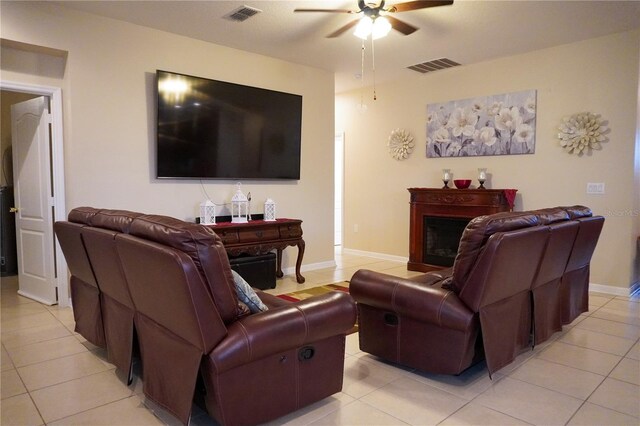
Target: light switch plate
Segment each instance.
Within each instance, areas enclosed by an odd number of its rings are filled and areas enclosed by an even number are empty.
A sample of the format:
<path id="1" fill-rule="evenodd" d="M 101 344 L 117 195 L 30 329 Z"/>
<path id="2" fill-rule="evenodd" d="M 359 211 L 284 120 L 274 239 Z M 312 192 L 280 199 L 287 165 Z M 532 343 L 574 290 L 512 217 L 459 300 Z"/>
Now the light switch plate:
<path id="1" fill-rule="evenodd" d="M 604 194 L 605 192 L 605 183 L 600 182 L 602 183 L 587 183 L 587 188 L 586 190 L 587 194 Z"/>

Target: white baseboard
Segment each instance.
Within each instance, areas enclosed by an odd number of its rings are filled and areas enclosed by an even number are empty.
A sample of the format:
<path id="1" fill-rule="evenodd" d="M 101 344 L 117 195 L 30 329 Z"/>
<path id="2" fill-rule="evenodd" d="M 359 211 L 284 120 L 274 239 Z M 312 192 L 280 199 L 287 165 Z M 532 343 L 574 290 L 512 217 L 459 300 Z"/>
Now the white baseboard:
<path id="1" fill-rule="evenodd" d="M 591 291 L 620 296 L 628 296 L 634 293 L 640 287 L 640 283 L 635 283 L 632 287 L 628 288 L 605 285 L 593 283 L 589 283 L 589 290 Z"/>
<path id="2" fill-rule="evenodd" d="M 408 257 L 397 256 L 381 253 L 371 252 L 358 250 L 345 248 L 342 248 L 342 253 L 345 254 L 364 256 L 385 260 L 401 262 L 406 263 L 408 262 Z"/>
<path id="3" fill-rule="evenodd" d="M 334 259 L 330 261 L 322 262 L 311 264 L 301 265 L 301 272 L 305 272 L 322 269 L 336 267 L 336 263 Z M 291 267 L 283 268 L 283 273 L 286 275 L 295 274 L 295 266 Z"/>
<path id="4" fill-rule="evenodd" d="M 395 261 L 404 263 L 408 263 L 408 257 L 397 256 L 381 253 L 364 251 L 344 248 L 340 247 L 335 250 L 344 254 L 364 256 L 384 260 Z M 336 267 L 336 263 L 333 259 L 332 261 L 322 262 L 304 265 L 301 268 L 301 272 L 310 271 L 328 268 Z M 295 267 L 283 268 L 283 273 L 286 275 L 295 273 Z"/>
<path id="5" fill-rule="evenodd" d="M 640 290 L 640 281 L 628 288 L 606 285 L 594 283 L 590 283 L 590 291 L 619 296 L 628 296 Z M 409 261 L 408 257 L 398 256 L 381 253 L 365 251 L 341 247 L 336 250 L 344 254 L 363 256 L 384 260 L 395 261 L 405 263 Z M 333 267 L 337 266 L 335 260 L 323 262 L 305 265 L 301 266 L 301 272 L 310 271 Z M 290 267 L 283 269 L 284 275 L 295 274 L 295 267 Z"/>

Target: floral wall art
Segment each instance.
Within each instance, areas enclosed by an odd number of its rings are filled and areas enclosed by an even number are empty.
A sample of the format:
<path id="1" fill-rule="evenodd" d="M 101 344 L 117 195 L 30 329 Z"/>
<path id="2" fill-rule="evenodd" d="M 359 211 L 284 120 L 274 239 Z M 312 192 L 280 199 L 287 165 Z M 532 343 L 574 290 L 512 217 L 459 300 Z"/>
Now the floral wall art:
<path id="1" fill-rule="evenodd" d="M 527 154 L 534 154 L 535 148 L 536 90 L 526 91 L 446 102 L 427 105 L 427 158 Z"/>

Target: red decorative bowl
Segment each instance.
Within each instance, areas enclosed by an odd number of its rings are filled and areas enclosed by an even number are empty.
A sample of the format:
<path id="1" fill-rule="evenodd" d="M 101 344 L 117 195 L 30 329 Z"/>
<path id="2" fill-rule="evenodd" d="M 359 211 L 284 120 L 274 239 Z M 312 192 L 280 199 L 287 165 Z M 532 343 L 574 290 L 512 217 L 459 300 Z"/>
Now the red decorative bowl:
<path id="1" fill-rule="evenodd" d="M 454 185 L 459 189 L 467 189 L 470 185 L 472 181 L 471 179 L 455 179 L 454 181 Z"/>

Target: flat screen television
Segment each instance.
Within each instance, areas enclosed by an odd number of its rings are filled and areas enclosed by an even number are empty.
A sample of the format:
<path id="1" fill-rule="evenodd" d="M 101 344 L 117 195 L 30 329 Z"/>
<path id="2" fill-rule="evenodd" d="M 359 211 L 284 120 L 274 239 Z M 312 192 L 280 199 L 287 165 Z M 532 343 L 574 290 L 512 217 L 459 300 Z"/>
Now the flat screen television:
<path id="1" fill-rule="evenodd" d="M 222 179 L 300 179 L 302 96 L 254 87 L 157 70 L 156 74 L 157 90 L 157 178 Z"/>

